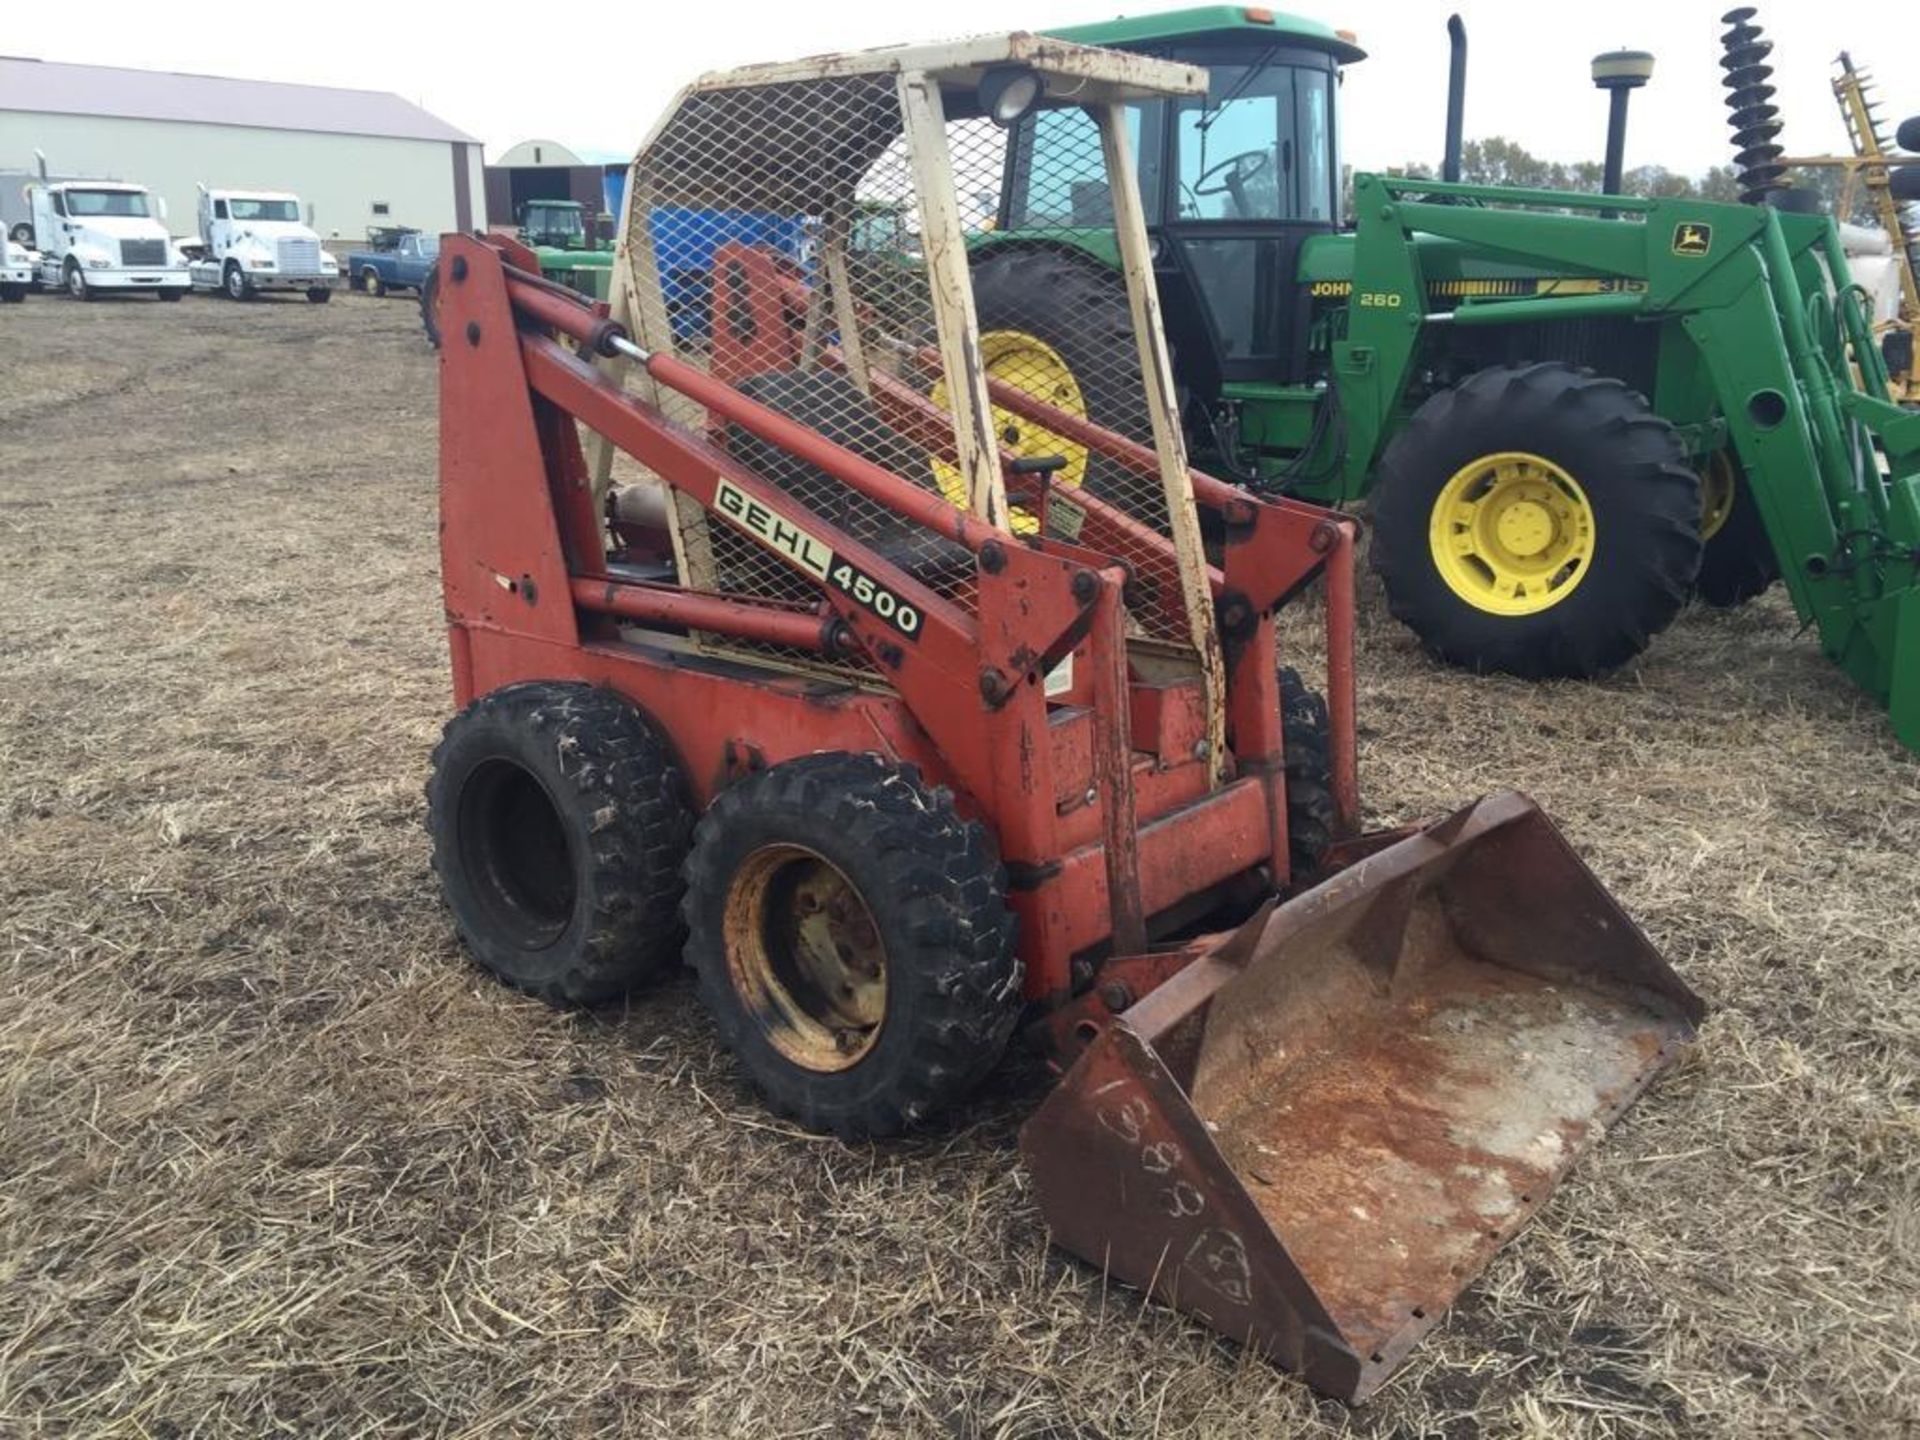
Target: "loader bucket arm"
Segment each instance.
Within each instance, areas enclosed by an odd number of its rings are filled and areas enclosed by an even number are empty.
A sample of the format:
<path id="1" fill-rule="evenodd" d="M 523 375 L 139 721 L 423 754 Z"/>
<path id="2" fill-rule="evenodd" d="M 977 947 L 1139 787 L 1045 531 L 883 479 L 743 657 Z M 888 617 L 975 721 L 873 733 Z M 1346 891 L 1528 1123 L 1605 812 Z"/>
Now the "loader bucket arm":
<path id="1" fill-rule="evenodd" d="M 1302 1374 L 1315 1387 L 1352 1402 L 1373 1392 L 1500 1247 L 1526 1224 L 1570 1166 L 1690 1039 L 1704 1009 L 1529 799 L 1503 791 L 1379 851 L 1309 891 L 1264 912 L 1099 1031 L 1020 1136 L 1055 1242 Z"/>

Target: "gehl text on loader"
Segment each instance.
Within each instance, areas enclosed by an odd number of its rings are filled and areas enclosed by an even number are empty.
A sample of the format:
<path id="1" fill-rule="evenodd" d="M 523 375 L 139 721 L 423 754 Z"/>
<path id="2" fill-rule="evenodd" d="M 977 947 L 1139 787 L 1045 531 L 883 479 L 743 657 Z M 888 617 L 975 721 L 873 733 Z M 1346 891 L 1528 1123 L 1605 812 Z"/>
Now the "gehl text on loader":
<path id="1" fill-rule="evenodd" d="M 1304 499 L 1259 495 L 1188 466 L 1137 159 L 1143 113 L 1202 103 L 1215 79 L 1191 63 L 1020 34 L 739 69 L 692 83 L 649 134 L 632 169 L 611 307 L 566 291 L 514 240 L 447 236 L 442 261 L 441 508 L 444 591 L 456 702 L 428 782 L 434 864 L 465 945 L 503 980 L 561 1004 L 604 1001 L 687 958 L 724 1042 L 773 1109 L 853 1141 L 892 1134 L 962 1100 L 1019 1032 L 1047 1049 L 1059 1078 L 1020 1138 L 1039 1204 L 1058 1244 L 1351 1401 L 1372 1392 L 1606 1127 L 1689 1041 L 1703 1008 L 1530 800 L 1499 791 L 1430 824 L 1362 834 L 1354 752 L 1354 522 Z M 984 265 L 1006 254 L 968 243 L 1004 201 L 996 186 L 1044 169 L 1073 235 L 1101 231 L 1126 308 L 1116 344 L 1044 398 L 1002 379 L 976 307 Z M 1311 586 L 1324 595 L 1325 699 L 1283 662 L 1275 616 Z M 711 215 L 729 237 L 715 245 L 687 215 Z"/>

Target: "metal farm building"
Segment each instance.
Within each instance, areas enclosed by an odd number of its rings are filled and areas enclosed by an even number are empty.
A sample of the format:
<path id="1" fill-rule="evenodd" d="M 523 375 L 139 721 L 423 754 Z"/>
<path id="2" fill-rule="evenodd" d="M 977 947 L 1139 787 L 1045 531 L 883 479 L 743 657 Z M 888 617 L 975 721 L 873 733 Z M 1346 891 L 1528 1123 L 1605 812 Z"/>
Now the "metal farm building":
<path id="1" fill-rule="evenodd" d="M 193 227 L 197 181 L 213 187 L 253 187 L 296 191 L 311 208 L 313 226 L 323 235 L 355 240 L 373 225 L 408 225 L 432 232 L 483 229 L 487 222 L 481 146 L 478 140 L 392 93 L 0 57 L 0 182 L 17 191 L 19 172 L 33 172 L 38 149 L 53 174 L 143 182 L 169 202 L 169 227 L 179 234 Z"/>

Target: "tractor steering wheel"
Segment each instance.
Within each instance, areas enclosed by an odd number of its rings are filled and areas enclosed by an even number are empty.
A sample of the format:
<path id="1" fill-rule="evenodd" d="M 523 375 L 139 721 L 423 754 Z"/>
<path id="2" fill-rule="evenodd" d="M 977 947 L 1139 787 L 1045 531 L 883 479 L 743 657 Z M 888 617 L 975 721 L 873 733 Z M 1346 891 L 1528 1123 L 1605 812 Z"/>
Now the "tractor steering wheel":
<path id="1" fill-rule="evenodd" d="M 1230 193 L 1236 204 L 1245 212 L 1243 186 L 1271 167 L 1272 153 L 1264 149 L 1254 149 L 1237 154 L 1210 167 L 1197 177 L 1191 188 L 1195 196 Z M 1217 183 L 1208 184 L 1215 175 L 1222 177 Z"/>

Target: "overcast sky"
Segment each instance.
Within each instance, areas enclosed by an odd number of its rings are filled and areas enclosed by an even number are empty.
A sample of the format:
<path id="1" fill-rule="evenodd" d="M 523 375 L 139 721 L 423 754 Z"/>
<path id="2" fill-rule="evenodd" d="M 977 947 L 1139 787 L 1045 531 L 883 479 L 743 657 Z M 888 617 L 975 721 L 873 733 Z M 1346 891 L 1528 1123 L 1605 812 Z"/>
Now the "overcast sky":
<path id="1" fill-rule="evenodd" d="M 248 13 L 240 24 L 158 23 L 152 0 L 91 0 L 85 25 L 15 26 L 0 46 L 41 58 L 397 91 L 484 141 L 490 157 L 518 140 L 536 137 L 625 157 L 680 83 L 701 71 L 766 60 L 1004 29 L 1036 29 L 1177 7 L 1110 0 L 971 0 L 948 6 L 825 0 L 596 0 L 553 6 L 408 0 L 373 6 L 332 4 L 302 11 L 297 31 L 282 10 Z M 1447 55 L 1444 19 L 1457 8 L 1468 26 L 1470 50 L 1466 135 L 1506 135 L 1551 160 L 1598 159 L 1604 144 L 1605 100 L 1589 83 L 1588 62 L 1601 49 L 1651 49 L 1659 59 L 1653 82 L 1635 97 L 1626 160 L 1695 173 L 1731 159 L 1718 62 L 1725 0 L 1317 0 L 1289 8 L 1356 33 L 1369 58 L 1349 69 L 1343 97 L 1346 160 L 1362 169 L 1438 157 L 1442 136 Z M 1913 0 L 1760 0 L 1758 19 L 1772 39 L 1788 146 L 1802 152 L 1830 152 L 1846 145 L 1827 79 L 1842 47 L 1878 77 L 1890 122 L 1920 110 L 1920 4 Z"/>

